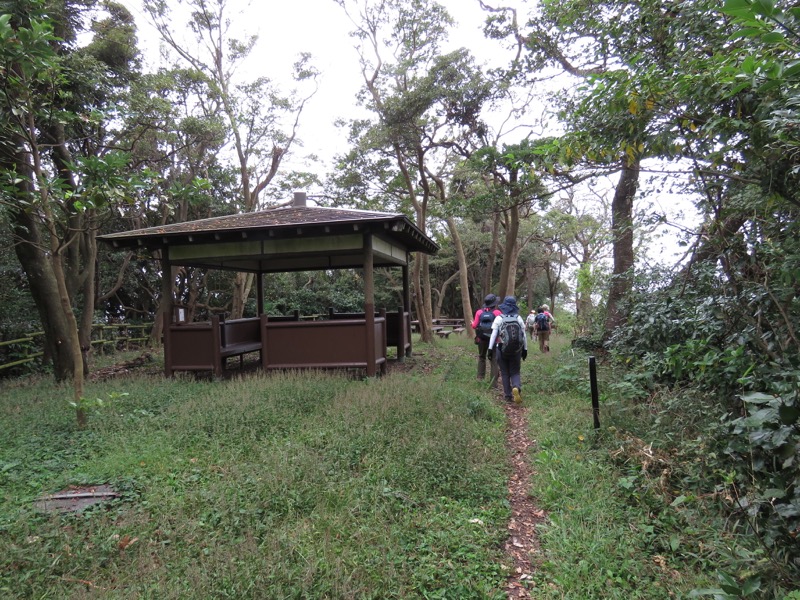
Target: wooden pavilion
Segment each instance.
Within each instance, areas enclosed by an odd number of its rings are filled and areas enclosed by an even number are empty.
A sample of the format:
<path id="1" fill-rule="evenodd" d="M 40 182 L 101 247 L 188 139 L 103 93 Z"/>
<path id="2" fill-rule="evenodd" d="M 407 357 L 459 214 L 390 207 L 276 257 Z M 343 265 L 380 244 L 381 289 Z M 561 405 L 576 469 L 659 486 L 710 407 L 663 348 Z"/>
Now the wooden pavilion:
<path id="1" fill-rule="evenodd" d="M 439 247 L 403 214 L 307 206 L 305 193 L 296 193 L 291 206 L 104 235 L 98 238 L 118 249 L 144 248 L 160 254 L 163 274 L 171 274 L 174 265 L 255 273 L 256 279 L 258 317 L 230 320 L 215 316 L 205 323 L 184 323 L 173 303 L 174 277 L 162 277 L 162 294 L 168 305 L 165 311 L 164 338 L 165 374 L 170 377 L 175 371 L 211 371 L 221 376 L 228 357 L 259 351 L 263 369 L 312 368 L 363 368 L 370 377 L 385 369 L 388 347 L 396 346 L 398 359 L 411 354 L 411 335 L 409 268 L 411 252 L 437 253 Z M 263 314 L 263 274 L 267 273 L 358 268 L 363 270 L 365 294 L 363 313 L 337 313 L 331 308 L 323 320 L 300 320 L 299 314 L 272 316 Z M 401 267 L 403 285 L 402 304 L 396 312 L 376 311 L 374 299 L 374 267 Z"/>

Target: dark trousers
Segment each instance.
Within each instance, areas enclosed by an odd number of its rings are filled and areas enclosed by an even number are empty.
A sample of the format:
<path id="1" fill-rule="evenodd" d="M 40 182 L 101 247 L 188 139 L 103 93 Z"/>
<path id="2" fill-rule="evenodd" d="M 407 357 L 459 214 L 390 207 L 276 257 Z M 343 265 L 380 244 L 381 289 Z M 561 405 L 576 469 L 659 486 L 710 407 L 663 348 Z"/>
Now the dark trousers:
<path id="1" fill-rule="evenodd" d="M 481 380 L 485 379 L 486 373 L 487 356 L 489 340 L 485 340 L 478 335 L 478 357 L 477 378 Z M 490 370 L 490 377 L 495 377 L 497 370 L 497 365 L 496 361 L 491 361 Z"/>
<path id="2" fill-rule="evenodd" d="M 497 357 L 503 388 L 504 395 L 506 399 L 512 398 L 512 388 L 517 387 L 521 392 L 521 379 L 520 375 L 521 363 L 521 354 L 514 354 L 507 357 L 502 354 L 502 352 L 496 349 L 494 353 Z"/>

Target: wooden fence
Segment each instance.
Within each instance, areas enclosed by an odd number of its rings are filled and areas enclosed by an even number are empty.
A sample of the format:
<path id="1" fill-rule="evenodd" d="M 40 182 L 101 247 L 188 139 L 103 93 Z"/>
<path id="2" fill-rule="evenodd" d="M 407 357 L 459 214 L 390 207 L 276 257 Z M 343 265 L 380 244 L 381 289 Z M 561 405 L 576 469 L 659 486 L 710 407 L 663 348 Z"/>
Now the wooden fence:
<path id="1" fill-rule="evenodd" d="M 149 339 L 149 333 L 153 325 L 149 324 L 135 324 L 93 325 L 92 334 L 91 346 L 96 351 L 105 352 L 119 350 L 127 350 L 132 346 L 138 346 L 146 343 Z M 0 341 L 0 371 L 32 363 L 40 359 L 44 360 L 43 332 L 37 331 L 15 339 Z"/>

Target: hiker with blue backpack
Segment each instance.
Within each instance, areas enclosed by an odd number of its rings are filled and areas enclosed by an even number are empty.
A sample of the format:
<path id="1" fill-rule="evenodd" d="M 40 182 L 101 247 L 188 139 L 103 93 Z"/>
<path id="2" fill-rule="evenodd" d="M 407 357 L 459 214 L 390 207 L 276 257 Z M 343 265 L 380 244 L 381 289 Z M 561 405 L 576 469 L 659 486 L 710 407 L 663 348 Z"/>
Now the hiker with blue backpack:
<path id="1" fill-rule="evenodd" d="M 488 348 L 488 356 L 490 360 L 496 355 L 502 381 L 504 396 L 506 401 L 520 404 L 522 400 L 521 391 L 521 361 L 527 359 L 527 337 L 525 331 L 525 324 L 519 312 L 515 297 L 508 295 L 498 307 L 502 314 L 496 317 L 492 326 L 492 333 Z"/>
<path id="2" fill-rule="evenodd" d="M 555 322 L 550 313 L 545 311 L 544 307 L 539 307 L 534 321 L 534 327 L 539 343 L 540 351 L 543 353 L 550 352 L 549 344 L 551 325 Z"/>
<path id="3" fill-rule="evenodd" d="M 496 317 L 502 314 L 497 308 L 498 298 L 493 294 L 488 294 L 485 298 L 483 307 L 476 312 L 472 323 L 472 327 L 475 331 L 475 342 L 478 347 L 478 361 L 477 380 L 484 380 L 486 375 L 486 362 L 489 343 L 492 333 L 492 325 Z M 490 377 L 495 378 L 497 366 L 492 360 L 491 365 Z"/>

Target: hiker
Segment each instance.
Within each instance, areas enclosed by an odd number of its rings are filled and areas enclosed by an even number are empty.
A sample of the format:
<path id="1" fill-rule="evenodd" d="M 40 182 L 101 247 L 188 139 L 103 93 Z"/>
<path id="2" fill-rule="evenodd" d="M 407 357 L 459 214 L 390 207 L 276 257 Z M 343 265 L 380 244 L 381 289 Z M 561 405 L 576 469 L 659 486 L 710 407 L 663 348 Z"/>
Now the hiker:
<path id="1" fill-rule="evenodd" d="M 522 360 L 527 359 L 527 337 L 525 333 L 525 324 L 519 312 L 515 297 L 508 295 L 498 307 L 503 314 L 495 318 L 492 328 L 492 333 L 489 344 L 488 355 L 490 360 L 496 355 L 502 381 L 504 397 L 507 402 L 513 401 L 518 404 L 522 403 L 520 369 Z"/>
<path id="2" fill-rule="evenodd" d="M 492 325 L 496 316 L 503 314 L 497 309 L 498 299 L 495 294 L 488 294 L 485 298 L 483 307 L 476 311 L 472 326 L 475 331 L 475 342 L 478 347 L 478 357 L 477 378 L 479 381 L 485 379 L 486 371 L 486 360 L 489 343 L 492 333 Z M 490 377 L 495 378 L 497 366 L 495 362 L 491 361 Z"/>
<path id="3" fill-rule="evenodd" d="M 532 309 L 526 319 L 525 324 L 530 336 L 530 339 L 533 340 L 535 336 L 535 327 L 534 327 L 536 312 Z"/>
<path id="4" fill-rule="evenodd" d="M 548 317 L 550 326 L 550 332 L 555 333 L 557 328 L 555 319 L 551 313 L 550 309 L 548 304 L 542 304 L 542 308 L 544 312 L 544 314 Z"/>
<path id="5" fill-rule="evenodd" d="M 552 316 L 548 316 L 545 312 L 543 307 L 539 307 L 534 322 L 534 326 L 539 342 L 539 348 L 542 353 L 549 352 L 549 344 Z"/>

